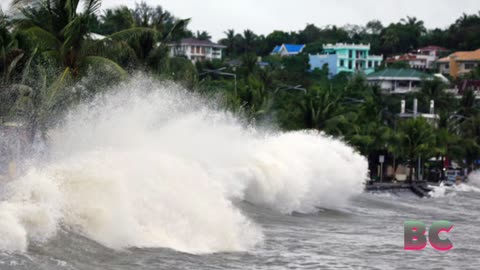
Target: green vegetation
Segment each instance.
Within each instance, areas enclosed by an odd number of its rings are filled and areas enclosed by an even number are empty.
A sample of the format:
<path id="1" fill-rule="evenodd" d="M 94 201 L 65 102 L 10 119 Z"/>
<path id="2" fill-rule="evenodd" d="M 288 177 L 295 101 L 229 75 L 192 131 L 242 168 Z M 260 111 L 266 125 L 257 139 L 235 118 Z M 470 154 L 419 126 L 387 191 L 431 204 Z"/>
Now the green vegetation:
<path id="1" fill-rule="evenodd" d="M 298 32 L 275 31 L 266 36 L 256 34 L 250 30 L 238 33 L 231 29 L 225 31 L 225 38 L 219 41 L 227 47 L 223 61 L 192 63 L 185 58 L 168 57 L 168 43 L 187 37 L 210 39 L 209 33 L 204 31 L 194 33 L 187 28 L 190 19 L 178 19 L 160 6 L 152 7 L 142 2 L 133 9 L 122 6 L 100 12 L 100 0 L 16 0 L 10 17 L 0 12 L 0 119 L 7 120 L 24 121 L 29 128 L 31 140 L 37 134 L 42 134 L 70 105 L 95 96 L 100 90 L 119 82 L 140 71 L 159 78 L 173 80 L 191 90 L 207 96 L 222 95 L 225 100 L 226 108 L 258 123 L 267 122 L 283 130 L 316 129 L 328 135 L 341 137 L 368 158 L 371 172 L 376 173 L 379 155 L 387 155 L 387 164 L 395 166 L 401 163 L 414 165 L 418 158 L 443 160 L 447 157 L 473 169 L 480 156 L 480 113 L 473 91 L 467 91 L 460 101 L 444 91 L 446 87 L 441 81 L 425 81 L 420 92 L 403 97 L 385 96 L 377 87 L 368 85 L 363 75 L 340 74 L 333 78 L 328 78 L 328 70 L 309 71 L 307 53 L 320 52 L 324 43 L 346 42 L 372 44 L 372 53 L 387 55 L 406 52 L 423 45 L 438 45 L 453 50 L 471 50 L 480 48 L 480 14 L 464 15 L 448 28 L 427 30 L 422 21 L 410 17 L 384 27 L 379 21 L 372 21 L 363 26 L 350 25 L 343 27 L 330 26 L 322 28 L 310 24 Z M 397 118 L 402 97 L 411 105 L 413 98 L 418 98 L 420 111 L 428 112 L 431 99 L 435 102 L 440 119 L 435 125 L 421 118 L 407 120 Z M 273 47 L 283 43 L 297 43 L 308 44 L 305 53 L 292 57 L 269 56 Z M 205 71 L 225 68 L 222 72 L 236 75 L 236 77 Z M 480 69 L 466 76 L 471 79 L 480 78 Z M 269 64 L 261 68 L 258 64 L 258 57 Z M 105 39 L 95 40 L 94 34 L 106 35 Z M 240 65 L 228 65 L 235 59 Z M 80 81 L 83 87 L 75 87 Z"/>

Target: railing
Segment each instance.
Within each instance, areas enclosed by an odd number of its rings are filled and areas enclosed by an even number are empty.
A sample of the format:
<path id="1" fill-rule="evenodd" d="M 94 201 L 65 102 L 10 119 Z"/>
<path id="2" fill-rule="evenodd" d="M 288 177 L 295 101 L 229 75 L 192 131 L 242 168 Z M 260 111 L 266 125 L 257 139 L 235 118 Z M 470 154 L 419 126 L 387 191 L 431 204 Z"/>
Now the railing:
<path id="1" fill-rule="evenodd" d="M 326 44 L 322 47 L 327 48 L 344 47 L 366 47 L 370 48 L 370 44 L 357 44 L 351 43 L 353 44 L 345 43 L 338 43 L 334 44 Z"/>
<path id="2" fill-rule="evenodd" d="M 389 93 L 396 94 L 403 94 L 407 93 L 416 92 L 420 91 L 420 88 L 416 87 L 396 87 Z"/>

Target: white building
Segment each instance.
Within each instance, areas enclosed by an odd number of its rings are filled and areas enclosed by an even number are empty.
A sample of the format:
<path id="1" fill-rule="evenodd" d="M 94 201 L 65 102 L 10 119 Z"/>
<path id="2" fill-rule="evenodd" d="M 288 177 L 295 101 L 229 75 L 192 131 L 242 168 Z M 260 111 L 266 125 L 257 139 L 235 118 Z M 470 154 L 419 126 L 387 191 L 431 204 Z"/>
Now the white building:
<path id="1" fill-rule="evenodd" d="M 408 64 L 411 68 L 424 70 L 431 69 L 435 68 L 435 63 L 439 58 L 442 55 L 448 52 L 448 50 L 442 47 L 436 46 L 428 46 L 415 50 L 414 52 L 401 55 L 397 55 L 386 59 L 387 65 L 393 63 L 404 62 Z"/>
<path id="2" fill-rule="evenodd" d="M 422 80 L 433 80 L 434 78 L 432 75 L 425 73 L 412 69 L 387 69 L 376 72 L 367 75 L 367 80 L 369 84 L 374 85 L 378 85 L 382 89 L 384 93 L 389 94 L 405 94 L 419 91 L 420 89 Z"/>
<path id="3" fill-rule="evenodd" d="M 209 40 L 200 40 L 193 38 L 185 38 L 174 44 L 169 44 L 170 50 L 170 56 L 173 57 L 178 56 L 176 57 L 182 56 L 186 57 L 193 62 L 218 59 L 222 59 L 222 49 L 226 48 L 226 46 L 214 43 Z"/>

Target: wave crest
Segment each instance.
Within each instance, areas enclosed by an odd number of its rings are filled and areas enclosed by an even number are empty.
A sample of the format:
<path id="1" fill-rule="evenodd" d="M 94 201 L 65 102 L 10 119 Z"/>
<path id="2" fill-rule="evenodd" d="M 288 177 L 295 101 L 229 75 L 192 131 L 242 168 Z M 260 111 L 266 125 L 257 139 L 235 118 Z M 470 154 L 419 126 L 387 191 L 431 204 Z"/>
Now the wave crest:
<path id="1" fill-rule="evenodd" d="M 268 132 L 258 128 L 247 127 L 231 115 L 218 109 L 172 85 L 161 85 L 144 78 L 139 78 L 128 83 L 91 103 L 81 105 L 69 113 L 63 126 L 50 132 L 51 144 L 49 148 L 51 158 L 42 165 L 30 168 L 24 176 L 8 184 L 0 209 L 0 250 L 26 250 L 29 241 L 47 241 L 62 225 L 110 248 L 147 247 L 165 247 L 192 253 L 251 250 L 264 239 L 261 228 L 242 213 L 234 203 L 241 199 L 285 213 L 315 211 L 317 207 L 338 207 L 344 205 L 352 195 L 362 192 L 367 172 L 367 161 L 342 142 L 315 132 Z"/>

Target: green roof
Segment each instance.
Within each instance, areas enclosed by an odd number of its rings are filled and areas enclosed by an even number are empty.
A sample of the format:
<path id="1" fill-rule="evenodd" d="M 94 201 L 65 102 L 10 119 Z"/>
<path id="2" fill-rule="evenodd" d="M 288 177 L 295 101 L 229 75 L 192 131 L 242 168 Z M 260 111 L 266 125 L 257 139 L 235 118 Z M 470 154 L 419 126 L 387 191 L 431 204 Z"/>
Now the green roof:
<path id="1" fill-rule="evenodd" d="M 390 77 L 401 78 L 429 78 L 433 77 L 432 75 L 413 69 L 385 69 L 380 71 L 372 73 L 366 76 L 368 77 L 367 78 Z"/>

